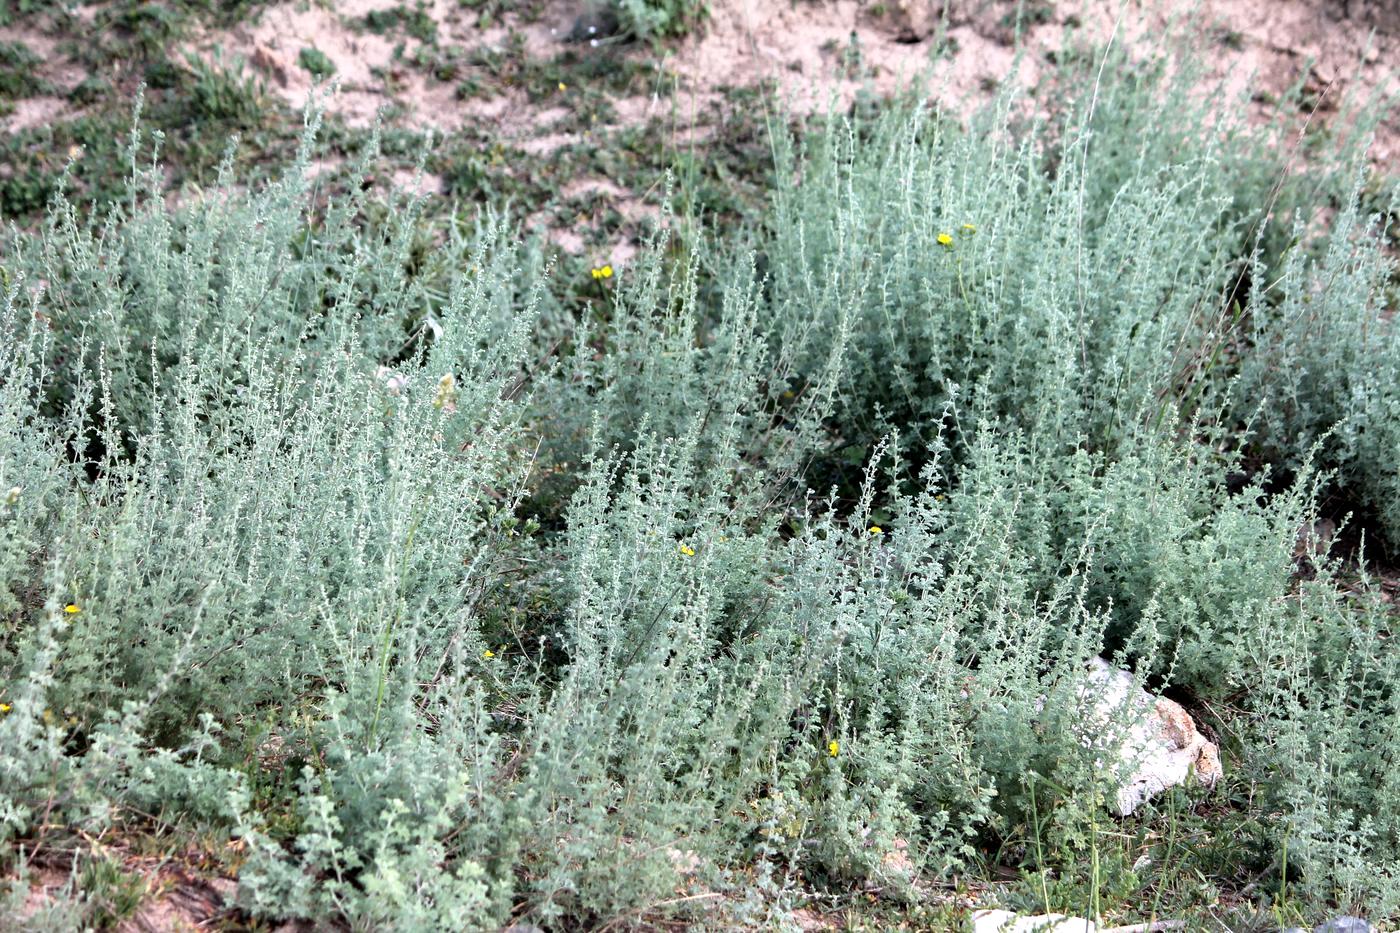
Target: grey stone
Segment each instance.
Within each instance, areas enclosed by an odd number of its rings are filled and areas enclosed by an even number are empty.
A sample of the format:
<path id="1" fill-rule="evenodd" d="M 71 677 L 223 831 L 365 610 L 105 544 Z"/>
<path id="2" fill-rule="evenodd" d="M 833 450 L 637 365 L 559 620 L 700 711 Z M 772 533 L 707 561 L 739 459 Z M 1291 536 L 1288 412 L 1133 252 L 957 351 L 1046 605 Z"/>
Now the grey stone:
<path id="1" fill-rule="evenodd" d="M 1327 921 L 1315 928 L 1314 933 L 1376 933 L 1376 928 L 1367 921 L 1361 918 L 1350 916 L 1341 916 Z"/>

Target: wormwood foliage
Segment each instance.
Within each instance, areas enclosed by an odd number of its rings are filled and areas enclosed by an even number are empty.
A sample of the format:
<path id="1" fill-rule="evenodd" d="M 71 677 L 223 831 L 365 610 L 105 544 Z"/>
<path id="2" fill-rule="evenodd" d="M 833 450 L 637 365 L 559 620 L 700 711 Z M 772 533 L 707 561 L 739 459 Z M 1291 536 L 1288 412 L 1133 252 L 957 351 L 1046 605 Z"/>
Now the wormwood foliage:
<path id="1" fill-rule="evenodd" d="M 158 167 L 132 135 L 130 200 L 93 213 L 58 198 L 42 231 L 7 236 L 0 334 L 0 836 L 17 877 L 34 851 L 153 829 L 212 840 L 246 914 L 398 929 L 491 929 L 522 919 L 556 928 L 694 920 L 714 926 L 781 925 L 806 896 L 875 887 L 909 898 L 1010 866 L 1025 875 L 1006 895 L 1049 908 L 1149 920 L 1155 908 L 1254 898 L 1283 918 L 1346 908 L 1384 917 L 1400 912 L 1400 674 L 1393 615 L 1374 580 L 1375 534 L 1357 554 L 1299 556 L 1299 531 L 1340 500 L 1391 543 L 1400 535 L 1393 462 L 1400 434 L 1389 212 L 1364 213 L 1351 170 L 1325 161 L 1309 184 L 1280 185 L 1268 136 L 1222 123 L 1190 92 L 1189 67 L 1155 72 L 1117 61 L 1059 118 L 1019 128 L 1012 97 L 967 130 L 917 110 L 835 120 L 775 142 L 778 172 L 767 228 L 744 240 L 670 244 L 668 216 L 634 265 L 593 282 L 595 302 L 581 321 L 562 313 L 546 269 L 490 217 L 471 228 L 432 225 L 412 200 L 377 205 L 363 186 L 319 204 L 306 181 L 315 124 L 282 181 L 249 193 L 231 177 L 191 204 L 167 206 Z M 1100 653 L 1185 700 L 1225 751 L 1227 782 L 1209 800 L 1178 792 L 1126 822 L 1107 816 L 1115 772 L 1079 738 L 1084 663 Z M 1341 208 L 1322 234 L 1306 233 L 1309 213 L 1336 195 Z M 51 907 L 77 923 L 97 922 L 92 899 Z M 1279 204 L 1300 219 L 1279 236 Z"/>

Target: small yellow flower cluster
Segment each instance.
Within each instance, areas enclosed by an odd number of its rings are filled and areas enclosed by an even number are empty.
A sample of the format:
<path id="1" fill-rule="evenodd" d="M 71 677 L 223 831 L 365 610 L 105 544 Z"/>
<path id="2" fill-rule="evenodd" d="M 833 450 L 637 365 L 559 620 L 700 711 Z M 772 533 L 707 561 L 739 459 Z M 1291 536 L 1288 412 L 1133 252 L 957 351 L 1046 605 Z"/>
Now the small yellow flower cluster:
<path id="1" fill-rule="evenodd" d="M 592 278 L 596 280 L 601 280 L 611 278 L 614 273 L 613 267 L 608 263 L 600 267 L 595 267 L 591 269 Z"/>
<path id="2" fill-rule="evenodd" d="M 0 714 L 8 714 L 12 709 L 11 705 L 6 703 L 0 703 Z"/>
<path id="3" fill-rule="evenodd" d="M 433 403 L 434 407 L 449 413 L 456 412 L 457 389 L 455 383 L 455 378 L 452 373 L 447 373 L 440 380 L 437 394 Z"/>
<path id="4" fill-rule="evenodd" d="M 880 526 L 876 525 L 872 525 L 869 529 L 869 534 L 873 536 L 883 534 L 883 530 Z"/>
<path id="5" fill-rule="evenodd" d="M 954 239 L 952 235 L 945 231 L 940 231 L 936 236 L 936 242 L 940 245 L 946 248 L 952 248 L 954 244 Z M 966 234 L 974 234 L 977 230 L 976 224 L 971 223 L 963 223 L 961 227 L 962 232 Z"/>
<path id="6" fill-rule="evenodd" d="M 681 544 L 679 547 L 679 552 L 686 557 L 693 557 L 696 553 L 694 548 L 686 544 Z"/>
<path id="7" fill-rule="evenodd" d="M 831 740 L 828 744 L 829 757 L 837 757 L 840 752 L 840 746 L 838 740 Z"/>
<path id="8" fill-rule="evenodd" d="M 563 92 L 567 91 L 567 83 L 560 81 L 557 86 L 559 91 Z"/>
<path id="9" fill-rule="evenodd" d="M 70 602 L 64 606 L 64 612 L 69 615 L 75 615 L 81 612 L 80 606 L 76 603 Z"/>
<path id="10" fill-rule="evenodd" d="M 492 659 L 496 657 L 495 653 L 489 649 L 488 649 L 483 652 L 483 657 L 488 660 Z"/>

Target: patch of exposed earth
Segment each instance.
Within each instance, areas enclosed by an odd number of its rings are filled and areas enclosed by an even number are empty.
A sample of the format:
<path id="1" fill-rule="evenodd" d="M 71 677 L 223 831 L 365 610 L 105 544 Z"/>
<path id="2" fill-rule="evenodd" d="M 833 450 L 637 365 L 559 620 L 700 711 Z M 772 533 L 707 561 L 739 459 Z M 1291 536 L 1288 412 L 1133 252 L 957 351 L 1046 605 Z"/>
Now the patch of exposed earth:
<path id="1" fill-rule="evenodd" d="M 274 5 L 255 22 L 200 41 L 203 49 L 218 43 L 245 57 L 290 105 L 299 106 L 313 89 L 313 78 L 297 62 L 303 48 L 315 48 L 334 62 L 339 85 L 328 106 L 352 126 L 367 126 L 386 105 L 399 124 L 449 134 L 470 126 L 535 159 L 628 126 L 704 143 L 736 89 L 770 89 L 795 114 L 848 106 L 861 93 L 889 95 L 918 79 L 943 109 L 966 118 L 1010 80 L 1033 87 L 1063 49 L 1115 42 L 1134 52 L 1150 53 L 1163 35 L 1191 22 L 1212 76 L 1226 90 L 1221 100 L 1236 101 L 1261 117 L 1291 88 L 1300 85 L 1320 120 L 1338 111 L 1347 96 L 1396 95 L 1400 50 L 1400 9 L 1378 0 L 1145 0 L 1123 4 L 1100 0 L 1019 4 L 1013 0 L 915 0 L 877 5 L 848 0 L 712 0 L 708 22 L 691 37 L 659 47 L 605 39 L 566 45 L 580 4 L 558 0 L 485 29 L 451 0 L 434 0 L 435 43 L 465 61 L 514 56 L 543 63 L 562 54 L 608 56 L 649 63 L 656 75 L 651 93 L 613 98 L 609 118 L 580 130 L 559 100 L 569 92 L 540 96 L 541 88 L 486 83 L 482 92 L 463 96 L 459 85 L 435 78 L 410 64 L 423 43 L 411 37 L 374 35 L 363 28 L 364 17 L 394 8 L 393 0 L 349 0 L 330 9 L 302 4 Z M 1400 158 L 1400 127 L 1392 120 L 1381 127 L 1371 153 L 1376 166 L 1394 166 Z M 609 180 L 609 194 L 630 215 L 639 214 L 637 195 Z M 553 239 L 570 253 L 583 250 L 577 233 L 555 229 Z M 572 187 L 602 186 L 602 179 L 580 179 Z M 609 255 L 619 261 L 627 251 L 620 242 Z M 441 190 L 441 182 L 430 177 L 426 190 Z"/>
<path id="2" fill-rule="evenodd" d="M 13 102 L 13 108 L 10 113 L 0 118 L 7 131 L 12 132 L 39 126 L 57 119 L 70 118 L 74 111 L 66 96 L 85 78 L 85 71 L 76 63 L 59 52 L 58 44 L 53 38 L 33 30 L 10 27 L 0 27 L 0 44 L 22 42 L 41 62 L 32 77 L 44 88 L 41 93 L 22 96 Z"/>
<path id="3" fill-rule="evenodd" d="M 871 4 L 848 0 L 712 0 L 709 19 L 695 35 L 657 50 L 638 43 L 625 55 L 654 59 L 665 92 L 675 96 L 701 122 L 727 91 L 739 87 L 773 87 L 797 113 L 847 104 L 862 90 L 885 96 L 921 77 L 943 107 L 965 115 L 1013 77 L 1034 85 L 1048 56 L 1071 45 L 1117 41 L 1131 48 L 1151 48 L 1173 25 L 1191 18 L 1208 50 L 1213 72 L 1240 92 L 1251 82 L 1260 94 L 1276 97 L 1301 80 L 1331 94 L 1397 92 L 1396 69 L 1400 64 L 1400 6 L 1377 0 L 1144 0 L 1122 5 L 1104 0 L 1018 4 L 1015 0 L 934 0 Z M 536 151 L 549 145 L 559 109 L 527 103 L 518 92 L 465 100 L 448 84 L 414 72 L 409 64 L 419 40 L 374 35 L 355 24 L 367 15 L 394 9 L 394 0 L 343 0 L 332 9 L 293 2 L 266 9 L 255 23 L 202 39 L 203 48 L 217 44 L 240 54 L 270 77 L 287 102 L 300 106 L 313 86 L 312 77 L 296 62 L 302 48 L 314 47 L 335 62 L 341 90 L 329 106 L 353 125 L 367 125 L 381 106 L 398 104 L 405 123 L 450 132 L 470 122 L 487 124 Z M 491 50 L 543 61 L 562 52 L 580 4 L 553 1 L 529 20 L 513 19 L 483 30 L 472 23 L 473 15 L 447 0 L 433 0 L 438 44 L 472 51 Z M 656 95 L 615 101 L 620 123 L 647 121 L 666 109 Z M 1378 139 L 1378 160 L 1396 156 L 1400 129 L 1392 121 Z M 613 40 L 603 39 L 592 51 L 614 55 Z"/>
<path id="4" fill-rule="evenodd" d="M 1225 88 L 1220 100 L 1266 117 L 1289 88 L 1302 87 L 1308 119 L 1328 121 L 1348 97 L 1396 96 L 1400 55 L 1400 6 L 1388 0 L 898 0 L 878 4 L 853 0 L 711 0 L 708 20 L 688 38 L 658 45 L 605 37 L 569 43 L 582 0 L 533 0 L 489 21 L 454 0 L 430 0 L 415 27 L 394 21 L 406 8 L 394 0 L 291 1 L 264 6 L 251 20 L 223 29 L 208 29 L 186 40 L 186 50 L 225 67 L 239 61 L 276 97 L 296 109 L 321 88 L 305 62 L 308 51 L 324 57 L 335 69 L 325 107 L 347 127 L 363 129 L 373 124 L 434 133 L 446 142 L 492 140 L 493 159 L 520 170 L 576 148 L 609 145 L 610 134 L 631 130 L 676 146 L 706 146 L 741 107 L 762 108 L 753 88 L 774 93 L 784 107 L 798 114 L 849 105 L 860 93 L 890 94 L 916 80 L 945 111 L 965 117 L 1011 81 L 1031 88 L 1065 49 L 1118 43 L 1132 54 L 1150 54 L 1173 27 L 1190 24 L 1211 74 Z M 27 42 L 44 60 L 44 76 L 55 91 L 15 101 L 3 121 L 11 132 L 67 119 L 76 112 L 63 95 L 83 77 L 49 37 L 27 30 L 21 21 L 0 35 Z M 634 70 L 646 78 L 606 92 L 607 106 L 579 107 L 579 96 L 599 91 L 557 77 L 561 60 Z M 580 177 L 563 179 L 571 190 L 602 189 L 627 219 L 643 214 L 645 196 L 629 178 L 598 177 L 593 165 Z M 1378 128 L 1372 163 L 1391 173 L 1400 161 L 1400 127 L 1393 118 Z M 551 237 L 568 252 L 583 251 L 579 236 L 554 224 Z M 430 197 L 453 186 L 430 172 L 420 186 Z M 628 235 L 620 234 L 608 256 L 626 258 Z M 1021 102 L 1031 108 L 1053 105 L 1032 100 Z"/>

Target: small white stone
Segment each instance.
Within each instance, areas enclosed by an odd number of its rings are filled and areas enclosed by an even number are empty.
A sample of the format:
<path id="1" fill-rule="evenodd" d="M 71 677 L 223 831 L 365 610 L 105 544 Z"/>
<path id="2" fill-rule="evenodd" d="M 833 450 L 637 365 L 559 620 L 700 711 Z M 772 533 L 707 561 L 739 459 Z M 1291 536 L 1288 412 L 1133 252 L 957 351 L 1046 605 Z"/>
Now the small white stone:
<path id="1" fill-rule="evenodd" d="M 1092 921 L 1055 914 L 1023 916 L 1004 910 L 979 910 L 972 915 L 973 933 L 1095 933 L 1097 927 Z"/>

